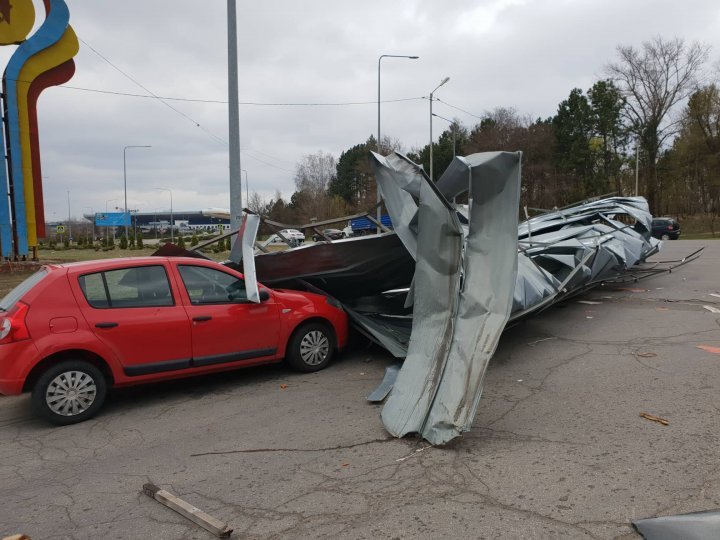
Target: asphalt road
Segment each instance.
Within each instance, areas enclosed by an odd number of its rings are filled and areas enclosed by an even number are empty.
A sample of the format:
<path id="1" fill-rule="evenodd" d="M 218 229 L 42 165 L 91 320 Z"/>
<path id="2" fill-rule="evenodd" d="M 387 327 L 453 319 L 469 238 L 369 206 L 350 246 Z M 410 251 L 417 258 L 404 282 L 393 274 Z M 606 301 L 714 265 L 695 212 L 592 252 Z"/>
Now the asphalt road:
<path id="1" fill-rule="evenodd" d="M 320 374 L 298 375 L 276 366 L 114 392 L 98 418 L 75 426 L 54 428 L 30 417 L 29 397 L 0 397 L 0 536 L 22 532 L 37 538 L 212 538 L 210 534 L 141 493 L 143 483 L 151 481 L 234 526 L 236 538 L 636 538 L 630 520 L 720 507 L 720 355 L 697 348 L 699 344 L 720 347 L 720 318 L 702 305 L 720 306 L 720 277 L 720 242 L 708 242 L 703 258 L 672 273 L 633 285 L 600 287 L 507 331 L 491 364 L 473 431 L 445 447 L 433 448 L 418 439 L 389 439 L 379 419 L 380 406 L 368 404 L 364 398 L 379 382 L 392 359 L 380 349 L 360 343 Z M 694 250 L 700 241 L 669 241 L 659 259 L 677 258 Z M 667 419 L 667 426 L 639 417 L 641 411 Z"/>

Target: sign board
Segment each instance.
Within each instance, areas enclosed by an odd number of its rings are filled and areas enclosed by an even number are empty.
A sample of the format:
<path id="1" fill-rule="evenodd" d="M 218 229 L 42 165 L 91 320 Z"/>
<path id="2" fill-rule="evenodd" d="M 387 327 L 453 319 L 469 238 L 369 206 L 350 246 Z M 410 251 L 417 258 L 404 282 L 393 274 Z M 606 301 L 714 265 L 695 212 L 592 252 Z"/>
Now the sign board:
<path id="1" fill-rule="evenodd" d="M 95 224 L 98 226 L 130 226 L 131 222 L 129 213 L 119 212 L 115 212 L 111 213 L 95 213 Z"/>
<path id="2" fill-rule="evenodd" d="M 64 233 L 65 231 L 65 226 L 63 225 L 57 225 L 56 228 L 56 233 L 59 234 Z"/>

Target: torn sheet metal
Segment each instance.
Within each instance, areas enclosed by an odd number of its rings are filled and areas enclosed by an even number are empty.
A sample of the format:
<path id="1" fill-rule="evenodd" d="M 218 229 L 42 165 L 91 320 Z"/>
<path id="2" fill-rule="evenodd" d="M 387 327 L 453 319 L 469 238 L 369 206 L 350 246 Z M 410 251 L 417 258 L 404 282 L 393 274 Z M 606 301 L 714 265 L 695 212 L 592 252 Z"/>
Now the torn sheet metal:
<path id="1" fill-rule="evenodd" d="M 238 236 L 232 248 L 230 255 L 230 260 L 239 264 L 241 261 L 243 265 L 243 273 L 245 281 L 245 286 L 248 300 L 256 303 L 260 303 L 258 284 L 255 267 L 254 246 L 260 222 L 260 216 L 255 214 L 244 214 L 240 227 L 238 231 Z"/>
<path id="2" fill-rule="evenodd" d="M 517 266 L 517 215 L 520 181 L 520 153 L 491 152 L 456 158 L 456 176 L 470 196 L 468 231 L 464 232 L 456 211 L 434 184 L 422 174 L 416 217 L 409 212 L 397 217 L 388 206 L 395 228 L 417 222 L 417 262 L 414 280 L 413 326 L 407 356 L 382 413 L 383 422 L 390 433 L 397 436 L 418 432 L 432 444 L 443 444 L 470 428 L 480 398 L 485 371 L 510 314 Z M 418 169 L 405 167 L 405 160 L 373 155 L 378 178 L 396 181 L 401 190 L 417 178 Z M 402 169 L 393 166 L 402 163 Z"/>
<path id="3" fill-rule="evenodd" d="M 697 512 L 672 516 L 665 516 L 638 520 L 631 522 L 637 531 L 647 540 L 703 540 L 720 538 L 720 510 L 714 510 Z"/>

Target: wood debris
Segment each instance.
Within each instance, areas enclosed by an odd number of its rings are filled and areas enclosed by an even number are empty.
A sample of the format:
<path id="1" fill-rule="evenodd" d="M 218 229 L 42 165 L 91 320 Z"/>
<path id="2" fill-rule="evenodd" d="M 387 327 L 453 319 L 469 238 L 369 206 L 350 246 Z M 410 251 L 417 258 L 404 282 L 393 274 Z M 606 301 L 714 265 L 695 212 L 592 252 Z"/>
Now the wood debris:
<path id="1" fill-rule="evenodd" d="M 661 424 L 665 426 L 669 425 L 669 421 L 663 418 L 656 416 L 643 412 L 641 412 L 639 416 L 651 421 L 653 421 Z"/>

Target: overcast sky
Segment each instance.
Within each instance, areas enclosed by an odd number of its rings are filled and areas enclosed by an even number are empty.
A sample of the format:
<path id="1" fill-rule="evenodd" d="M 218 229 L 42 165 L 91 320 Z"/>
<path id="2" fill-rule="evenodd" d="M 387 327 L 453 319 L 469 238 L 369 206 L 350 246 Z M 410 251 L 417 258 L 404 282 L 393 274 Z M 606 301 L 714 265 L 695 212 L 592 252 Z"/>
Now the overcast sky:
<path id="1" fill-rule="evenodd" d="M 636 45 L 655 35 L 711 44 L 711 61 L 720 59 L 720 4 L 715 0 L 509 0 L 450 2 L 423 0 L 365 1 L 271 0 L 237 1 L 240 103 L 240 120 L 242 168 L 247 171 L 250 189 L 270 198 L 277 189 L 287 198 L 293 193 L 295 164 L 306 154 L 321 151 L 338 154 L 377 132 L 377 67 L 380 54 L 418 55 L 419 60 L 385 58 L 382 62 L 382 100 L 403 100 L 382 104 L 382 133 L 401 140 L 407 149 L 427 144 L 429 135 L 428 93 L 447 75 L 451 80 L 435 94 L 446 103 L 434 103 L 434 112 L 472 126 L 483 113 L 496 107 L 515 107 L 520 114 L 548 117 L 575 86 L 587 90 L 615 57 L 617 44 Z M 169 210 L 169 193 L 153 187 L 171 188 L 175 211 L 229 206 L 228 168 L 226 0 L 68 0 L 72 24 L 81 41 L 74 78 L 63 87 L 48 88 L 40 97 L 38 108 L 47 220 L 67 219 L 69 190 L 72 216 L 123 205 L 123 146 L 153 145 L 127 151 L 128 206 L 142 211 Z M 124 76 L 92 49 L 158 96 L 219 102 L 167 101 L 175 110 L 155 99 L 85 91 L 77 88 L 146 95 L 146 91 Z M 433 131 L 436 138 L 448 124 L 436 118 Z M 13 47 L 3 47 L 5 64 Z"/>

